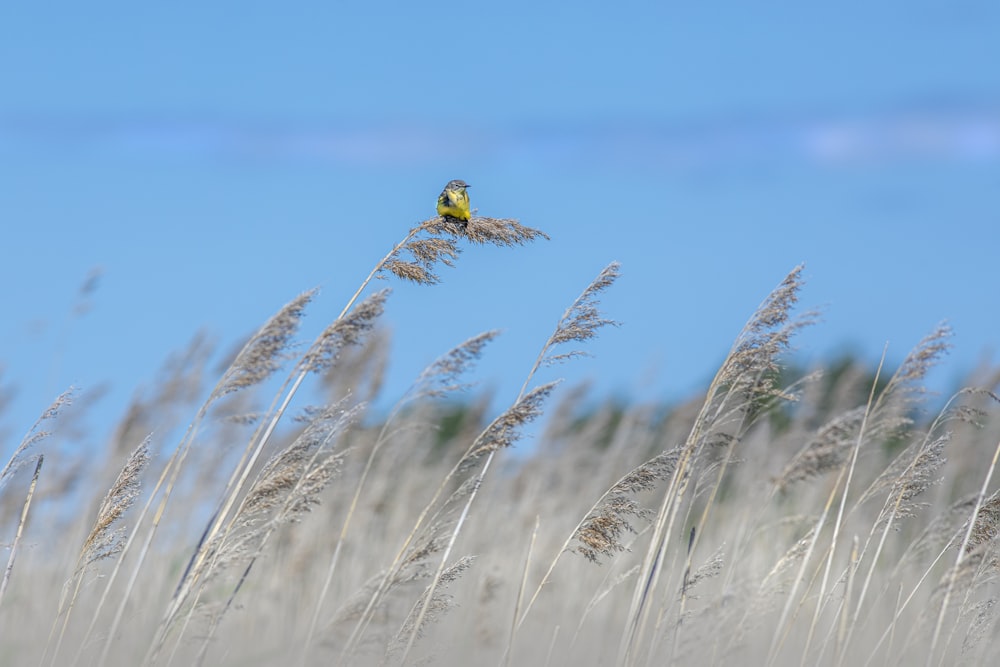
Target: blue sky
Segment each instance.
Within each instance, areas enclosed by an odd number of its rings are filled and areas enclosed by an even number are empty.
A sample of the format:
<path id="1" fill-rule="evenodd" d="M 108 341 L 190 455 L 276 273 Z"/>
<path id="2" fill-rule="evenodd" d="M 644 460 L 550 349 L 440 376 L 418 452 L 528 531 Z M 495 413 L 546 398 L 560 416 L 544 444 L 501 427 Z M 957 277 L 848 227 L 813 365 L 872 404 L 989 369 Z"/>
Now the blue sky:
<path id="1" fill-rule="evenodd" d="M 887 341 L 894 362 L 944 318 L 956 329 L 955 350 L 931 381 L 943 392 L 996 349 L 1000 320 L 995 286 L 1000 176 L 1000 6 L 989 2 L 840 3 L 824 9 L 793 3 L 536 3 L 173 3 L 36 3 L 0 8 L 0 207 L 4 230 L 0 378 L 18 392 L 1 425 L 18 436 L 66 386 L 112 386 L 100 410 L 116 420 L 134 389 L 150 382 L 165 357 L 203 329 L 230 345 L 305 288 L 322 287 L 305 332 L 316 333 L 336 314 L 374 263 L 412 226 L 432 214 L 436 194 L 450 178 L 464 178 L 481 215 L 518 218 L 553 237 L 526 249 L 469 248 L 435 288 L 397 285 L 385 318 L 395 340 L 386 398 L 398 395 L 427 362 L 464 339 L 486 329 L 504 329 L 476 374 L 483 385 L 511 398 L 562 311 L 607 262 L 621 261 L 623 277 L 603 301 L 605 314 L 623 322 L 589 347 L 596 356 L 558 369 L 559 377 L 594 380 L 596 393 L 676 400 L 706 383 L 754 306 L 798 263 L 806 263 L 804 304 L 824 307 L 824 320 L 797 340 L 802 360 L 819 360 L 848 348 L 875 362 Z M 95 267 L 103 273 L 85 317 L 70 317 L 80 285 Z"/>

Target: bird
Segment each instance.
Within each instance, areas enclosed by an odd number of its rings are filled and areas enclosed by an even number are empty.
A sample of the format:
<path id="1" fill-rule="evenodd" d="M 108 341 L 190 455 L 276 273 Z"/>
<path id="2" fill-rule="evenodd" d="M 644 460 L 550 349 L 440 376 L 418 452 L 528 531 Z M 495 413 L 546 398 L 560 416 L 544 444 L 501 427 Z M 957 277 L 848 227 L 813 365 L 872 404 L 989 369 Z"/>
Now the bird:
<path id="1" fill-rule="evenodd" d="M 471 186 L 461 180 L 456 179 L 448 182 L 439 196 L 437 202 L 437 213 L 441 216 L 459 220 L 467 223 L 471 217 L 469 198 L 466 189 Z"/>

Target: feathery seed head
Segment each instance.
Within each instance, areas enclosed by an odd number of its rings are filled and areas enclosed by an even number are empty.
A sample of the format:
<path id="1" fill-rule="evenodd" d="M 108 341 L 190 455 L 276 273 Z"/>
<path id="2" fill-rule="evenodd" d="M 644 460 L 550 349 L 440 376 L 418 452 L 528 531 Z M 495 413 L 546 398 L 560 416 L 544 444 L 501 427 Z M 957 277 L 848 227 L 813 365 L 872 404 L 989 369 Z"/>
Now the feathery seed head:
<path id="1" fill-rule="evenodd" d="M 346 316 L 339 318 L 326 328 L 309 349 L 301 361 L 302 368 L 309 371 L 320 372 L 327 370 L 335 363 L 341 350 L 346 347 L 361 344 L 365 336 L 374 329 L 376 321 L 384 311 L 384 305 L 390 292 L 387 288 L 371 295 L 356 305 Z"/>
<path id="2" fill-rule="evenodd" d="M 287 351 L 304 315 L 306 307 L 319 291 L 314 289 L 303 293 L 284 306 L 257 331 L 244 346 L 225 373 L 213 395 L 213 399 L 260 383 L 280 368 L 287 355 Z"/>
<path id="3" fill-rule="evenodd" d="M 617 326 L 618 322 L 602 317 L 598 307 L 600 294 L 614 283 L 620 275 L 618 262 L 613 262 L 606 267 L 601 272 L 564 313 L 546 347 L 550 349 L 568 342 L 584 342 L 595 337 L 599 329 L 608 325 Z M 556 354 L 547 354 L 544 360 L 544 364 L 551 365 L 573 357 L 586 355 L 582 350 L 574 350 Z"/>

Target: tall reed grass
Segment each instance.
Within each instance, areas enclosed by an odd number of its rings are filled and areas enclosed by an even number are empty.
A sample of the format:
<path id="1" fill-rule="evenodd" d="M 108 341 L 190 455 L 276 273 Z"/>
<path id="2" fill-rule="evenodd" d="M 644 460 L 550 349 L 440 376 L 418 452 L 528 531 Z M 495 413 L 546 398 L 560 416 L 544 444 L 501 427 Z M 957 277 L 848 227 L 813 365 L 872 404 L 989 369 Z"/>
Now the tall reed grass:
<path id="1" fill-rule="evenodd" d="M 211 352 L 200 336 L 165 371 L 152 392 L 137 396 L 105 451 L 88 452 L 84 464 L 62 465 L 50 432 L 79 392 L 60 395 L 30 430 L 0 474 L 3 538 L 9 554 L 0 587 L 0 665 L 496 664 L 501 665 L 772 665 L 999 664 L 998 617 L 1000 498 L 995 472 L 1000 449 L 995 373 L 981 372 L 977 388 L 962 389 L 931 413 L 921 383 L 949 346 L 950 330 L 942 325 L 920 340 L 899 368 L 847 366 L 791 375 L 782 364 L 796 332 L 816 318 L 795 308 L 802 288 L 801 266 L 792 270 L 750 316 L 704 394 L 678 406 L 594 404 L 584 389 L 535 380 L 538 370 L 586 355 L 586 342 L 616 323 L 601 312 L 599 299 L 616 281 L 621 267 L 612 262 L 566 307 L 535 359 L 525 359 L 521 391 L 499 403 L 462 393 L 497 331 L 459 342 L 422 372 L 385 415 L 370 414 L 366 404 L 380 389 L 387 351 L 379 325 L 391 291 L 370 289 L 376 276 L 434 285 L 442 266 L 455 266 L 463 243 L 513 248 L 545 236 L 512 220 L 476 217 L 465 227 L 437 217 L 415 227 L 375 265 L 332 322 L 310 344 L 299 341 L 299 324 L 317 293 L 306 291 L 278 310 L 204 387 Z M 530 453 L 513 459 L 505 452 L 545 412 L 549 415 Z M 162 440 L 182 414 L 187 425 L 175 443 Z"/>

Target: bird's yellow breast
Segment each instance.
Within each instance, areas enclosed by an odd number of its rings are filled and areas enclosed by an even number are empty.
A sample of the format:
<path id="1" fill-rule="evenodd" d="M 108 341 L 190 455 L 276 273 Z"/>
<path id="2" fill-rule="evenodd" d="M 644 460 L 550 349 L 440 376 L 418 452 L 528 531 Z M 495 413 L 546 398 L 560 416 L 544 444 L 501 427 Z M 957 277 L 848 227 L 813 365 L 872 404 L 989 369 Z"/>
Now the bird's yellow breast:
<path id="1" fill-rule="evenodd" d="M 463 190 L 445 190 L 439 197 L 437 203 L 437 211 L 440 216 L 448 216 L 465 221 L 470 221 L 471 215 L 468 194 Z"/>

